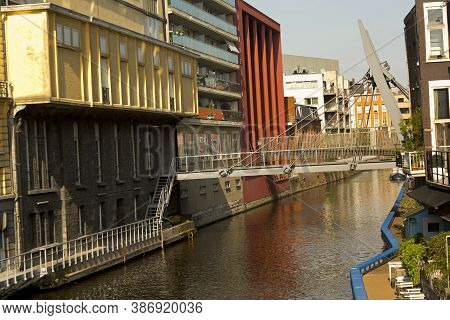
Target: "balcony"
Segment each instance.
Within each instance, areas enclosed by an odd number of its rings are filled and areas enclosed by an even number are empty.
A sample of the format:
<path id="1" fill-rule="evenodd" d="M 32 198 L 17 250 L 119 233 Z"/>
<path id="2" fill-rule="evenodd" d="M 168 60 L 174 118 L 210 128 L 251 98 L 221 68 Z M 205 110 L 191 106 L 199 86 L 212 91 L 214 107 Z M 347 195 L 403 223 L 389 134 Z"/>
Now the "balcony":
<path id="1" fill-rule="evenodd" d="M 174 34 L 172 36 L 172 43 L 194 51 L 205 54 L 224 61 L 237 65 L 239 61 L 238 55 L 222 49 L 218 47 L 213 46 L 206 43 L 187 36 L 182 36 Z"/>
<path id="2" fill-rule="evenodd" d="M 187 14 L 192 17 L 202 21 L 213 26 L 231 34 L 237 37 L 237 29 L 234 25 L 207 12 L 183 0 L 170 0 L 169 5 L 174 8 Z"/>
<path id="3" fill-rule="evenodd" d="M 199 89 L 203 88 L 212 89 L 220 95 L 226 95 L 231 96 L 235 98 L 240 98 L 242 93 L 240 84 L 220 79 L 214 76 L 200 76 L 199 74 L 198 78 L 198 83 Z"/>
<path id="4" fill-rule="evenodd" d="M 425 154 L 422 152 L 407 152 L 403 155 L 402 160 L 402 169 L 405 174 L 412 176 L 421 176 L 425 175 Z"/>
<path id="5" fill-rule="evenodd" d="M 443 188 L 450 189 L 449 171 L 450 163 L 450 151 L 426 151 L 426 174 L 427 182 L 436 186 Z"/>
<path id="6" fill-rule="evenodd" d="M 243 114 L 242 112 L 227 110 L 223 110 L 208 108 L 199 107 L 199 118 L 201 119 L 212 120 L 221 121 L 242 122 L 243 120 Z"/>

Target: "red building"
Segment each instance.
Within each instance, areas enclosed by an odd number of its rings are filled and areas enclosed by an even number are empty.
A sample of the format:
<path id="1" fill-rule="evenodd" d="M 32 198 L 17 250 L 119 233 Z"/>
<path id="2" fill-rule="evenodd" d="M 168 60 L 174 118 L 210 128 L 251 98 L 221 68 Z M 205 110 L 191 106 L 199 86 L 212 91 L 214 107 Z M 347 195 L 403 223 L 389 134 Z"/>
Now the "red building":
<path id="1" fill-rule="evenodd" d="M 240 38 L 241 66 L 241 71 L 243 94 L 244 128 L 244 136 L 243 147 L 246 151 L 257 150 L 259 138 L 276 136 L 286 131 L 282 66 L 282 53 L 280 25 L 270 18 L 242 0 L 236 0 L 238 27 L 238 34 Z"/>

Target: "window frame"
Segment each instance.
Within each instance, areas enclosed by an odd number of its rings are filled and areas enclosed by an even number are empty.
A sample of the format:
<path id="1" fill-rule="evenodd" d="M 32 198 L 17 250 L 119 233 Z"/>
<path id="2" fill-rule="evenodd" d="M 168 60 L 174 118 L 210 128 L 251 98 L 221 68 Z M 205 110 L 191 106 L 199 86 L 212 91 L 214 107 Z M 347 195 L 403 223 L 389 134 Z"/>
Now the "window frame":
<path id="1" fill-rule="evenodd" d="M 435 2 L 427 2 L 423 4 L 424 8 L 424 21 L 425 35 L 426 57 L 426 62 L 429 63 L 441 62 L 446 61 L 450 61 L 449 44 L 448 17 L 446 8 L 447 4 L 443 1 L 437 1 Z M 443 30 L 443 48 L 444 54 L 443 58 L 431 58 L 431 32 L 434 30 Z M 438 8 L 442 9 L 443 19 L 443 25 L 430 25 L 428 11 L 437 9 Z"/>

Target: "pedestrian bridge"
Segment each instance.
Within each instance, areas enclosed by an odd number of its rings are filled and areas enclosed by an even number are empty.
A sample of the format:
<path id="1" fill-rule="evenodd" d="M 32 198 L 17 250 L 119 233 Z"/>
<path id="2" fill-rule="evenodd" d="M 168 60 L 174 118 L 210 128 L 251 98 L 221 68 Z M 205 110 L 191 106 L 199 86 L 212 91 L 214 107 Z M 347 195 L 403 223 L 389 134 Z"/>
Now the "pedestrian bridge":
<path id="1" fill-rule="evenodd" d="M 221 177 L 242 177 L 276 175 L 348 171 L 360 171 L 396 168 L 396 155 L 400 152 L 397 135 L 382 131 L 379 132 L 370 132 L 346 134 L 323 134 L 320 141 L 317 140 L 318 135 L 307 135 L 286 137 L 270 138 L 260 142 L 261 148 L 255 152 L 185 156 L 177 158 L 177 180 L 192 180 L 209 179 Z"/>

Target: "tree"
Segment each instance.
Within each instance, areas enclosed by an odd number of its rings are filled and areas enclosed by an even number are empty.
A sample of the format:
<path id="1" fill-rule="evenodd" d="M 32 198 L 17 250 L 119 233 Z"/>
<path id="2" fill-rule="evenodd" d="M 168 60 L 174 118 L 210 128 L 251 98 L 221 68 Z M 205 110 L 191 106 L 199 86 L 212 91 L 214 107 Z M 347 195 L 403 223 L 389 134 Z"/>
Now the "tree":
<path id="1" fill-rule="evenodd" d="M 420 108 L 416 108 L 413 112 L 410 119 L 406 120 L 402 120 L 400 123 L 400 130 L 405 139 L 404 142 L 404 147 L 406 151 L 418 151 L 423 150 L 424 146 L 423 126 L 422 121 L 422 113 Z"/>
<path id="2" fill-rule="evenodd" d="M 425 246 L 421 243 L 416 243 L 415 239 L 413 238 L 403 242 L 400 247 L 400 259 L 404 268 L 409 277 L 411 282 L 416 286 L 420 283 L 420 264 L 425 256 L 426 252 Z"/>
<path id="3" fill-rule="evenodd" d="M 447 256 L 445 250 L 446 247 L 445 242 L 447 236 L 450 236 L 450 232 L 445 233 L 441 233 L 432 238 L 428 245 L 427 253 L 428 259 L 430 263 L 426 265 L 425 269 L 427 276 L 429 276 L 434 273 L 434 274 L 439 273 L 440 277 L 433 279 L 433 286 L 439 291 L 444 292 L 447 287 L 447 260 L 446 262 Z"/>

